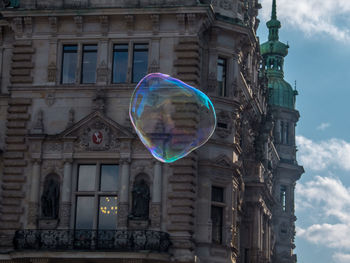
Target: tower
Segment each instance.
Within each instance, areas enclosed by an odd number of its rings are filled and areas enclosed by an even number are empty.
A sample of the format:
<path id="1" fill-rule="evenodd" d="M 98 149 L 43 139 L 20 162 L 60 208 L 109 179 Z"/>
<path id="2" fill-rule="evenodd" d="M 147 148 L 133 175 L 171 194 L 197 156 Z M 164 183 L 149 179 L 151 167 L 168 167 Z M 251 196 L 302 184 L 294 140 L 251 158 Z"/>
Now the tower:
<path id="1" fill-rule="evenodd" d="M 274 262 L 285 262 L 292 263 L 296 262 L 296 255 L 293 254 L 294 244 L 295 228 L 294 224 L 296 220 L 294 208 L 294 194 L 296 182 L 304 171 L 302 166 L 299 166 L 296 160 L 295 127 L 300 115 L 295 108 L 295 102 L 297 91 L 293 89 L 289 83 L 284 80 L 284 58 L 288 53 L 289 46 L 279 41 L 279 31 L 281 24 L 277 17 L 276 0 L 273 0 L 271 19 L 266 23 L 269 30 L 268 41 L 261 45 L 261 54 L 263 58 L 261 71 L 265 73 L 268 80 L 269 106 L 269 111 L 272 116 L 274 123 L 274 141 L 280 160 L 280 161 L 274 173 L 274 197 L 276 202 L 273 210 L 273 221 L 275 236 Z"/>

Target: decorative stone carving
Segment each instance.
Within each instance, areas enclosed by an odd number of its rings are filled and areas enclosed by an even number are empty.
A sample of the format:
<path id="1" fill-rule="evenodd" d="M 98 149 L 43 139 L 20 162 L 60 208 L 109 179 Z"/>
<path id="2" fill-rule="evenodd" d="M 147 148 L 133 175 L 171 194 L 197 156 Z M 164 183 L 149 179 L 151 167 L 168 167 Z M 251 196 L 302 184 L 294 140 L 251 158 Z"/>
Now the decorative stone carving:
<path id="1" fill-rule="evenodd" d="M 52 62 L 51 62 L 48 67 L 48 82 L 56 82 L 56 76 L 57 70 L 56 63 Z"/>
<path id="2" fill-rule="evenodd" d="M 41 171 L 43 172 L 40 174 L 44 174 L 44 175 L 53 173 L 58 175 L 61 176 L 63 175 L 63 162 L 60 160 L 44 160 L 42 166 Z"/>
<path id="3" fill-rule="evenodd" d="M 32 21 L 32 17 L 24 17 L 24 19 L 25 29 L 28 36 L 30 36 L 31 35 L 33 30 Z"/>
<path id="4" fill-rule="evenodd" d="M 102 89 L 98 89 L 96 92 L 95 96 L 93 100 L 93 110 L 97 111 L 104 112 L 105 108 L 105 94 L 103 90 Z"/>
<path id="5" fill-rule="evenodd" d="M 152 21 L 152 26 L 153 34 L 157 34 L 159 33 L 159 29 L 160 25 L 159 22 L 160 16 L 155 14 L 150 16 Z"/>
<path id="6" fill-rule="evenodd" d="M 156 73 L 160 71 L 160 69 L 159 62 L 155 59 L 154 59 L 151 64 L 149 68 L 149 73 Z"/>
<path id="7" fill-rule="evenodd" d="M 120 203 L 118 207 L 118 227 L 127 227 L 128 213 L 128 204 L 126 203 Z"/>
<path id="8" fill-rule="evenodd" d="M 107 82 L 108 76 L 108 68 L 106 62 L 103 60 L 97 69 L 97 82 Z"/>
<path id="9" fill-rule="evenodd" d="M 23 34 L 23 21 L 22 17 L 15 17 L 14 19 L 13 17 L 12 25 L 12 29 L 14 30 L 16 37 L 21 37 Z"/>
<path id="10" fill-rule="evenodd" d="M 44 152 L 47 153 L 61 152 L 62 150 L 62 144 L 59 142 L 46 142 L 48 143 L 44 143 Z"/>
<path id="11" fill-rule="evenodd" d="M 101 34 L 104 36 L 107 36 L 109 28 L 109 20 L 108 16 L 103 15 L 99 17 L 100 21 L 101 30 Z"/>
<path id="12" fill-rule="evenodd" d="M 76 26 L 76 31 L 77 35 L 81 35 L 83 31 L 83 17 L 81 16 L 75 16 L 74 19 Z"/>
<path id="13" fill-rule="evenodd" d="M 58 18 L 54 16 L 49 16 L 49 18 L 48 18 L 51 31 L 52 36 L 56 36 L 57 32 L 58 32 L 58 28 L 57 24 L 58 22 Z"/>
<path id="14" fill-rule="evenodd" d="M 180 34 L 184 34 L 185 32 L 185 14 L 177 14 L 176 16 L 179 28 L 179 30 Z"/>
<path id="15" fill-rule="evenodd" d="M 158 228 L 160 228 L 161 218 L 161 205 L 157 203 L 152 203 L 151 206 L 150 211 L 151 227 Z"/>
<path id="16" fill-rule="evenodd" d="M 43 110 L 40 109 L 37 113 L 37 118 L 34 126 L 32 130 L 32 133 L 35 134 L 43 134 L 44 132 L 43 115 Z"/>
<path id="17" fill-rule="evenodd" d="M 132 35 L 134 30 L 134 16 L 132 15 L 127 15 L 123 18 L 125 18 L 126 26 L 128 34 L 128 35 Z"/>
<path id="18" fill-rule="evenodd" d="M 217 77 L 215 72 L 210 72 L 208 78 L 208 92 L 215 92 L 216 88 L 217 88 Z"/>
<path id="19" fill-rule="evenodd" d="M 70 223 L 70 217 L 71 203 L 69 202 L 62 202 L 61 206 L 60 207 L 60 225 L 61 227 L 68 228 Z"/>
<path id="20" fill-rule="evenodd" d="M 106 124 L 98 120 L 93 123 L 84 129 L 82 133 L 79 137 L 78 142 L 76 145 L 76 151 L 85 151 L 87 150 L 92 151 L 116 151 L 120 149 L 120 141 L 115 133 L 111 131 L 111 129 Z"/>
<path id="21" fill-rule="evenodd" d="M 38 206 L 38 204 L 36 203 L 30 202 L 28 205 L 28 225 L 36 226 L 37 222 Z"/>
<path id="22" fill-rule="evenodd" d="M 187 17 L 189 29 L 190 33 L 195 34 L 193 33 L 197 33 L 196 30 L 197 32 L 196 27 L 196 14 L 187 14 Z"/>
<path id="23" fill-rule="evenodd" d="M 75 111 L 72 107 L 69 111 L 68 116 L 69 114 L 68 119 L 67 128 L 72 126 L 73 124 L 74 126 L 75 118 Z"/>

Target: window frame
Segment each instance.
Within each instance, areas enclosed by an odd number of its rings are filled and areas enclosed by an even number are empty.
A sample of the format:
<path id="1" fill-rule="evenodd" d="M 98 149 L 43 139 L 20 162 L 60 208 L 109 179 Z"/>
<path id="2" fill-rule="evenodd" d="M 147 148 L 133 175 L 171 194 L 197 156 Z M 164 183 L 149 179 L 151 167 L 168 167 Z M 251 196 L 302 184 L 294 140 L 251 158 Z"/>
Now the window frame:
<path id="1" fill-rule="evenodd" d="M 94 41 L 95 40 L 79 40 L 75 41 L 71 40 L 64 40 L 66 41 L 62 41 L 57 45 L 58 49 L 58 58 L 57 65 L 59 65 L 57 68 L 59 78 L 56 82 L 57 84 L 65 86 L 90 86 L 97 85 L 97 72 L 99 60 L 100 50 L 100 44 L 98 40 Z M 85 46 L 86 45 L 96 45 L 97 47 L 96 71 L 96 74 L 95 83 L 82 83 L 82 74 L 83 52 L 83 46 Z M 77 62 L 76 66 L 75 79 L 74 83 L 62 83 L 63 78 L 62 73 L 63 75 L 63 58 L 64 52 L 63 50 L 64 46 L 68 46 L 69 45 L 76 45 L 77 47 Z"/>
<path id="2" fill-rule="evenodd" d="M 225 56 L 221 55 L 218 55 L 216 62 L 217 78 L 217 93 L 219 97 L 224 97 L 224 98 L 228 97 L 228 89 L 227 85 L 228 81 L 228 67 L 229 61 L 230 59 Z M 219 74 L 218 68 L 220 64 L 219 65 L 219 61 L 220 59 L 224 61 L 223 68 L 223 74 L 224 78 L 223 83 L 223 88 L 221 91 L 219 88 L 219 78 L 218 80 L 219 75 L 218 72 Z"/>
<path id="3" fill-rule="evenodd" d="M 225 222 L 225 215 L 226 211 L 225 211 L 227 206 L 226 203 L 226 198 L 227 200 L 226 193 L 227 195 L 226 187 L 221 185 L 214 185 L 214 183 L 211 187 L 210 196 L 210 219 L 212 223 L 211 236 L 211 243 L 213 244 L 220 245 L 224 245 L 225 233 L 224 234 Z M 213 207 L 217 207 L 222 209 L 222 213 L 221 218 L 222 216 L 221 229 L 221 240 L 218 242 L 214 242 L 213 237 L 213 230 L 212 213 Z M 222 193 L 223 201 L 221 202 L 213 201 L 213 199 L 212 192 L 214 187 L 216 188 L 220 188 L 224 191 Z"/>
<path id="4" fill-rule="evenodd" d="M 100 197 L 107 196 L 117 196 L 117 207 L 119 207 L 120 188 L 121 180 L 121 167 L 119 162 L 107 161 L 82 161 L 76 163 L 73 168 L 75 172 L 73 180 L 72 203 L 71 214 L 73 215 L 71 218 L 71 225 L 73 229 L 78 230 L 80 229 L 76 228 L 77 216 L 77 201 L 79 196 L 88 196 L 93 197 L 94 208 L 92 230 L 107 230 L 98 228 L 99 224 L 99 209 Z M 101 175 L 102 165 L 118 165 L 118 172 L 117 187 L 116 191 L 100 191 Z M 95 172 L 95 189 L 90 191 L 78 191 L 79 175 L 79 167 L 82 165 L 96 165 Z M 117 229 L 118 222 L 116 221 L 115 229 Z"/>

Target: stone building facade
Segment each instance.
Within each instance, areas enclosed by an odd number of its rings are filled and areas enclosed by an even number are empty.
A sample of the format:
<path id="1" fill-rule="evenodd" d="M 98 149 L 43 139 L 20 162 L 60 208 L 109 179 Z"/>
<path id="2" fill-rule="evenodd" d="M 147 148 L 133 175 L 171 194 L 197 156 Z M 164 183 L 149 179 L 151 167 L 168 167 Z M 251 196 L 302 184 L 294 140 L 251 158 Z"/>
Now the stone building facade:
<path id="1" fill-rule="evenodd" d="M 261 49 L 256 33 L 259 22 L 257 16 L 260 5 L 257 0 L 71 0 L 2 0 L 1 5 L 0 36 L 0 167 L 1 171 L 0 254 L 0 262 L 179 262 L 216 263 L 297 262 L 294 253 L 294 186 L 303 171 L 295 159 L 295 125 L 299 116 L 293 105 L 274 103 L 283 94 L 290 94 L 288 85 L 283 86 L 283 59 L 286 50 Z M 217 127 L 214 135 L 206 144 L 188 156 L 171 164 L 160 163 L 153 158 L 137 137 L 131 126 L 128 111 L 131 94 L 140 78 L 150 72 L 161 72 L 179 78 L 206 93 L 212 99 L 217 115 Z M 278 33 L 279 23 L 274 14 L 270 24 L 270 34 Z M 273 46 L 280 47 L 278 39 L 269 38 Z M 279 93 L 280 88 L 287 87 L 285 92 Z"/>

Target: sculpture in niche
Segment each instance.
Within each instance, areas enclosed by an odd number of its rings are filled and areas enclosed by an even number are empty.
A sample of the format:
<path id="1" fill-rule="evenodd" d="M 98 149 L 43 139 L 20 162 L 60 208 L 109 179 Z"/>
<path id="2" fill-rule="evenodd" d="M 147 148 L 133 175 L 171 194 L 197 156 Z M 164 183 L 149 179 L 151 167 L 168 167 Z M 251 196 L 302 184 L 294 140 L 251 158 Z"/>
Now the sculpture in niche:
<path id="1" fill-rule="evenodd" d="M 135 219 L 146 220 L 149 218 L 149 210 L 150 192 L 149 187 L 145 180 L 143 179 L 135 181 L 134 186 L 132 192 L 132 213 L 131 218 Z"/>
<path id="2" fill-rule="evenodd" d="M 56 219 L 58 218 L 59 210 L 59 205 L 60 185 L 56 175 L 52 174 L 47 176 L 44 183 L 44 187 L 43 192 L 41 198 L 41 209 L 42 217 L 49 219 Z"/>

